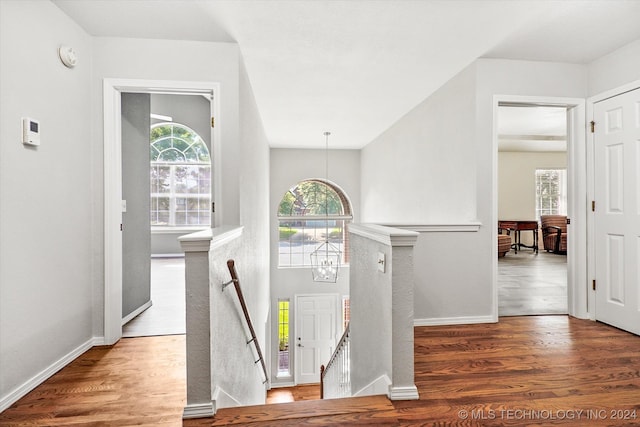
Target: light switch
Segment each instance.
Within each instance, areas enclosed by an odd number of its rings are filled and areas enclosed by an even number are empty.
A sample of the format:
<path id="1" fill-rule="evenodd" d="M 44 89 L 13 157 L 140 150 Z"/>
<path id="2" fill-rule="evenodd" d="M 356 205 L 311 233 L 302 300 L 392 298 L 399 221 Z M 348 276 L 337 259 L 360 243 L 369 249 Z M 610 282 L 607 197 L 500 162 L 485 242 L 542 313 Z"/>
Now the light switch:
<path id="1" fill-rule="evenodd" d="M 379 271 L 384 273 L 385 271 L 385 262 L 386 264 L 385 258 L 385 254 L 381 252 L 378 252 L 377 262 L 378 270 Z"/>

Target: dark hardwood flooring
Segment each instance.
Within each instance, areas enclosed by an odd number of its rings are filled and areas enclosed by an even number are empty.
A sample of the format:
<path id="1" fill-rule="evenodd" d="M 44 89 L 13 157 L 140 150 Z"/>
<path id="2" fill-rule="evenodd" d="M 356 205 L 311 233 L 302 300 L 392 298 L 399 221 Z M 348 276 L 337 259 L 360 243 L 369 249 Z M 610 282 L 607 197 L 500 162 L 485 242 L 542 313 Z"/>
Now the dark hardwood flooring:
<path id="1" fill-rule="evenodd" d="M 0 415 L 0 426 L 128 426 L 133 425 L 156 426 L 292 426 L 307 425 L 330 426 L 497 426 L 502 425 L 523 426 L 576 425 L 595 426 L 640 426 L 640 338 L 600 323 L 560 316 L 520 316 L 500 318 L 500 323 L 434 327 L 416 327 L 415 332 L 415 381 L 420 393 L 420 401 L 391 402 L 382 396 L 328 400 L 305 400 L 291 403 L 221 409 L 214 418 L 182 421 L 181 416 L 185 402 L 184 336 L 153 337 L 124 339 L 113 347 L 93 348 Z"/>

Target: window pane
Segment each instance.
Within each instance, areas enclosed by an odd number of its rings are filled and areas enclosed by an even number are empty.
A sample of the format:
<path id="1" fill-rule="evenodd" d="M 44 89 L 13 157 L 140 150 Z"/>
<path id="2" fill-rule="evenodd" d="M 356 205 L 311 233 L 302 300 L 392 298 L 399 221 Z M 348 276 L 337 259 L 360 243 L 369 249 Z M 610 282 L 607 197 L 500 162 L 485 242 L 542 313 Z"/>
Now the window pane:
<path id="1" fill-rule="evenodd" d="M 278 351 L 278 374 L 290 374 L 289 342 L 289 300 L 280 299 L 278 302 L 278 340 L 279 344 Z"/>

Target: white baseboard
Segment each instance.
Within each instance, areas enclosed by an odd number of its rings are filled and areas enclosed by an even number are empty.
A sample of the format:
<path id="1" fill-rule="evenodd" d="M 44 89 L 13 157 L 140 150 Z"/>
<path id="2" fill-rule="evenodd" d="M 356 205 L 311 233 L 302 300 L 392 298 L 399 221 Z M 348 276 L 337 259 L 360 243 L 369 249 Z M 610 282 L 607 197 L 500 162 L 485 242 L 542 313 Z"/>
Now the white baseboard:
<path id="1" fill-rule="evenodd" d="M 226 392 L 220 387 L 216 386 L 213 393 L 213 397 L 214 411 L 216 411 L 221 408 L 243 406 L 243 404 L 232 396 Z"/>
<path id="2" fill-rule="evenodd" d="M 95 343 L 100 341 L 104 342 L 104 338 L 94 337 L 77 347 L 67 354 L 25 382 L 14 389 L 6 395 L 0 398 L 0 412 L 4 411 L 17 401 L 49 378 L 95 345 L 101 345 Z"/>
<path id="3" fill-rule="evenodd" d="M 188 405 L 184 408 L 183 413 L 183 419 L 191 419 L 198 418 L 213 417 L 215 413 L 215 410 L 213 402 L 209 403 L 203 404 L 194 404 Z"/>
<path id="4" fill-rule="evenodd" d="M 459 317 L 437 318 L 432 318 L 414 319 L 414 326 L 435 326 L 450 325 L 467 324 L 490 323 L 495 323 L 498 321 L 492 316 L 469 316 L 467 317 Z"/>
<path id="5" fill-rule="evenodd" d="M 134 311 L 126 316 L 122 319 L 122 324 L 123 326 L 136 317 L 142 313 L 153 305 L 152 300 L 150 300 L 144 304 Z"/>
<path id="6" fill-rule="evenodd" d="M 390 385 L 388 392 L 388 396 L 390 400 L 419 400 L 419 396 L 418 391 L 416 386 L 394 387 Z"/>
<path id="7" fill-rule="evenodd" d="M 360 390 L 353 394 L 354 397 L 362 396 L 383 395 L 388 393 L 389 387 L 391 385 L 391 381 L 386 374 L 381 376 L 364 387 Z"/>

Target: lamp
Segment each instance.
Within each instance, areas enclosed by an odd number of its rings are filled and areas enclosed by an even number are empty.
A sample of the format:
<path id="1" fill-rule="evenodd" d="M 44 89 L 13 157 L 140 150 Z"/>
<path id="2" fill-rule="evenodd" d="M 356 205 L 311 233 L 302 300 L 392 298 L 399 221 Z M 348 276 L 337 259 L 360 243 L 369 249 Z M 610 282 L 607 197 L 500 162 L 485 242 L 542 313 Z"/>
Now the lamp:
<path id="1" fill-rule="evenodd" d="M 329 238 L 329 223 L 328 200 L 328 139 L 331 132 L 324 132 L 325 138 L 325 175 L 326 179 L 324 189 L 325 187 L 325 242 L 323 243 L 310 254 L 312 267 L 313 282 L 325 282 L 336 283 L 340 264 L 341 252 L 336 246 L 330 243 Z"/>

